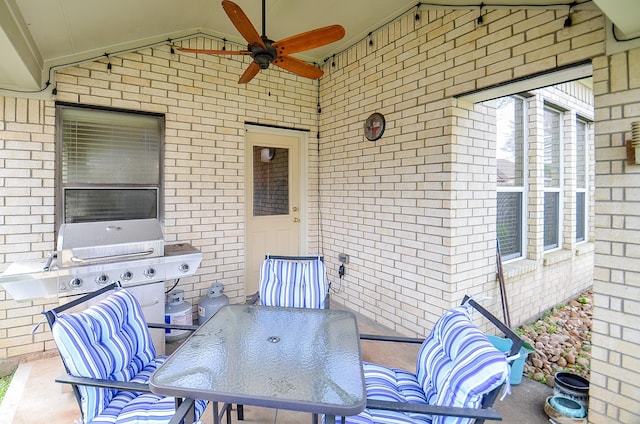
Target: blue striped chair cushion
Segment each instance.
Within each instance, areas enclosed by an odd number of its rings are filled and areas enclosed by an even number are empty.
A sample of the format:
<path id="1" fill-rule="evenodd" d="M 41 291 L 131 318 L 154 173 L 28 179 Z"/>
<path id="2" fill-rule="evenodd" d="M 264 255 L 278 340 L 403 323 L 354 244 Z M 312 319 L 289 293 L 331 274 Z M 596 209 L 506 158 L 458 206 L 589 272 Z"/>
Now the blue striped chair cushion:
<path id="1" fill-rule="evenodd" d="M 368 399 L 415 403 L 426 403 L 423 391 L 417 381 L 415 374 L 401 369 L 388 367 L 364 361 L 363 366 Z M 348 417 L 347 422 L 360 424 L 389 423 L 397 424 L 406 423 L 430 423 L 430 417 L 416 414 L 407 414 L 399 412 L 366 409 L 360 415 L 353 417 Z M 337 422 L 341 422 L 341 418 L 337 418 Z"/>
<path id="2" fill-rule="evenodd" d="M 72 375 L 76 376 L 147 383 L 151 375 L 167 357 L 157 357 L 142 311 L 136 299 L 125 290 L 122 289 L 111 294 L 99 303 L 81 312 L 63 313 L 56 318 L 52 328 L 53 337 L 63 360 Z M 151 422 L 166 422 L 175 412 L 175 402 L 173 398 L 166 398 L 148 393 L 121 392 L 113 389 L 79 386 L 84 422 L 116 423 Z M 207 403 L 199 400 L 196 406 L 196 416 L 199 417 Z"/>
<path id="3" fill-rule="evenodd" d="M 460 306 L 449 311 L 440 318 L 423 344 L 419 353 L 417 363 L 417 381 L 422 386 L 428 403 L 433 404 L 460 407 L 479 408 L 484 395 L 508 381 L 510 369 L 504 354 L 494 347 L 472 321 L 466 306 Z M 433 416 L 433 424 L 460 424 L 471 423 L 473 419 Z"/>
<path id="4" fill-rule="evenodd" d="M 286 307 L 317 308 L 325 308 L 325 297 L 327 292 L 325 278 L 326 271 L 324 263 L 319 259 L 313 260 L 296 261 L 280 259 L 266 259 L 262 264 L 260 272 L 259 297 L 261 305 Z"/>
<path id="5" fill-rule="evenodd" d="M 508 380 L 509 368 L 504 354 L 499 351 L 488 341 L 486 337 L 472 322 L 466 307 L 458 307 L 447 312 L 440 318 L 427 338 L 422 344 L 417 361 L 416 374 L 375 364 L 364 363 L 364 370 L 367 393 L 367 398 L 400 402 L 423 403 L 435 405 L 477 408 L 481 407 L 482 397 Z M 471 423 L 473 419 L 465 418 L 423 415 L 370 409 L 366 410 L 357 416 L 346 418 L 346 423 L 353 424 L 462 424 Z"/>

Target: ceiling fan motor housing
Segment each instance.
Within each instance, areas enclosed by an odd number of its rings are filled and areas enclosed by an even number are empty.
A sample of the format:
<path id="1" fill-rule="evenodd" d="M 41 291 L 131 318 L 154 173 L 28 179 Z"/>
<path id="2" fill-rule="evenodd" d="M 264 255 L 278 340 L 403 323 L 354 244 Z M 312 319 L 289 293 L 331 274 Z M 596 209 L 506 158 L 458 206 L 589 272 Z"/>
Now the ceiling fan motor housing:
<path id="1" fill-rule="evenodd" d="M 266 47 L 266 50 L 257 44 L 248 44 L 248 50 L 252 52 L 251 56 L 261 69 L 267 69 L 269 65 L 277 56 L 276 49 L 272 45 L 273 41 L 269 39 L 262 35 L 262 39 Z"/>

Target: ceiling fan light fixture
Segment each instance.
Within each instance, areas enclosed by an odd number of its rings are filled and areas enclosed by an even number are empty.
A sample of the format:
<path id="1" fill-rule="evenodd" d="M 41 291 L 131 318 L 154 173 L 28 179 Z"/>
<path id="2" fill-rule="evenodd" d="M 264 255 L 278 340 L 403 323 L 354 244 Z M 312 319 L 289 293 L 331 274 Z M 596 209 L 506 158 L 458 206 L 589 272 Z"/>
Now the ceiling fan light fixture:
<path id="1" fill-rule="evenodd" d="M 255 62 L 259 65 L 260 69 L 268 69 L 269 66 L 274 57 L 269 54 L 270 53 L 264 52 L 260 52 L 253 55 L 252 56 Z"/>

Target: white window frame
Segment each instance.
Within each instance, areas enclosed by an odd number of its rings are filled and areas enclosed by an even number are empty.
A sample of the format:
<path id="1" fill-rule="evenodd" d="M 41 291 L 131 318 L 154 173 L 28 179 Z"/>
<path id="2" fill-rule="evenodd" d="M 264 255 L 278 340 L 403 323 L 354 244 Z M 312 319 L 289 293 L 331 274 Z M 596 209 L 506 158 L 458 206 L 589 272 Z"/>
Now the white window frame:
<path id="1" fill-rule="evenodd" d="M 528 241 L 527 217 L 528 213 L 528 188 L 529 184 L 528 177 L 528 163 L 526 153 L 528 149 L 528 116 L 527 101 L 524 97 L 516 95 L 508 96 L 520 100 L 522 107 L 522 129 L 523 133 L 521 138 L 522 146 L 521 164 L 523 172 L 521 186 L 502 186 L 496 183 L 496 202 L 499 193 L 520 193 L 521 210 L 519 226 L 520 238 L 519 255 L 509 255 L 505 256 L 501 250 L 502 259 L 505 263 L 526 258 L 526 248 Z M 497 152 L 498 146 L 496 146 L 496 161 L 498 160 L 498 156 Z M 499 225 L 496 219 L 496 228 Z M 498 240 L 498 233 L 496 237 Z M 496 114 L 496 120 L 498 119 Z"/>
<path id="2" fill-rule="evenodd" d="M 563 153 L 564 143 L 563 137 L 564 129 L 563 118 L 564 112 L 558 108 L 544 102 L 543 125 L 545 125 L 545 121 L 544 117 L 547 111 L 557 114 L 559 123 L 558 132 L 558 144 L 557 148 L 558 152 L 558 187 L 550 187 L 546 185 L 546 179 L 543 175 L 543 199 L 547 193 L 557 193 L 558 208 L 557 215 L 556 236 L 557 244 L 552 246 L 543 245 L 543 251 L 548 252 L 561 249 L 563 243 L 564 207 L 563 209 L 564 201 L 563 195 L 564 185 L 564 157 Z M 545 164 L 546 157 L 546 152 L 543 153 L 543 167 Z M 545 219 L 543 215 L 543 241 L 544 239 L 544 234 Z M 543 200 L 543 212 L 546 211 Z M 545 139 L 548 134 L 544 133 Z"/>

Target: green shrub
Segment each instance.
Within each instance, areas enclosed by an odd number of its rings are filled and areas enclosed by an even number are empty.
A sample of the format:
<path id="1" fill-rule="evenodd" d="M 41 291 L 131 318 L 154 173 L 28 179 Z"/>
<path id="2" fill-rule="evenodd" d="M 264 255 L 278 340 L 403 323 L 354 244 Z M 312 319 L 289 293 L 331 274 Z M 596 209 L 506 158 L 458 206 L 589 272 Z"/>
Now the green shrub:
<path id="1" fill-rule="evenodd" d="M 4 377 L 0 377 L 0 404 L 1 404 L 8 389 L 13 375 L 13 373 L 9 375 Z"/>

